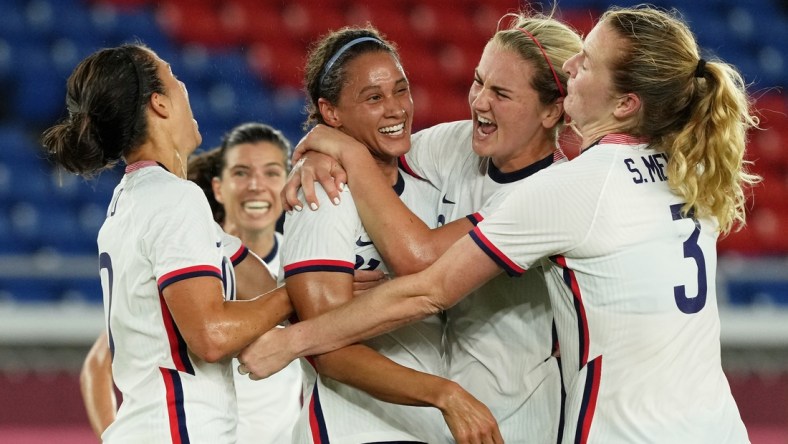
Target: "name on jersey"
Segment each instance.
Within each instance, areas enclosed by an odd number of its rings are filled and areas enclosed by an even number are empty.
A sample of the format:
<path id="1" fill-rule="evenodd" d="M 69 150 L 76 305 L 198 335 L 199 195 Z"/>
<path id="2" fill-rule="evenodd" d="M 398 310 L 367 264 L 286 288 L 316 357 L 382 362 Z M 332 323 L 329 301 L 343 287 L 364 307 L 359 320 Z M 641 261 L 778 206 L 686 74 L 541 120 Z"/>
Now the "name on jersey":
<path id="1" fill-rule="evenodd" d="M 641 156 L 638 158 L 628 158 L 624 159 L 625 166 L 632 174 L 632 179 L 635 184 L 639 184 L 653 182 L 663 182 L 669 180 L 665 171 L 667 163 L 667 158 L 664 153 L 657 153 L 647 156 Z"/>

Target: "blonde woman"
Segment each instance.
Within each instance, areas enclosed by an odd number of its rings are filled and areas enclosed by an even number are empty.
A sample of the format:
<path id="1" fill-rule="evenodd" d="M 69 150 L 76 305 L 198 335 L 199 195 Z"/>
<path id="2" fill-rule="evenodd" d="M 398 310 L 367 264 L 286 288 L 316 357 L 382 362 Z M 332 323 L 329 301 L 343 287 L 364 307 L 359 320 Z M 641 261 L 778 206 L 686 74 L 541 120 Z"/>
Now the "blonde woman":
<path id="1" fill-rule="evenodd" d="M 730 64 L 704 60 L 689 28 L 674 14 L 645 6 L 609 9 L 586 38 L 582 51 L 563 65 L 570 77 L 564 108 L 582 137 L 583 152 L 574 160 L 548 169 L 521 182 L 494 212 L 425 271 L 388 282 L 332 312 L 284 330 L 268 333 L 256 342 L 246 362 L 257 376 L 266 376 L 296 356 L 323 352 L 451 307 L 467 293 L 504 270 L 514 276 L 541 264 L 547 280 L 560 344 L 566 395 L 563 442 L 655 442 L 748 443 L 747 434 L 720 363 L 719 320 L 715 287 L 717 237 L 744 223 L 744 188 L 759 179 L 747 172 L 743 158 L 746 131 L 755 124 L 742 78 Z"/>

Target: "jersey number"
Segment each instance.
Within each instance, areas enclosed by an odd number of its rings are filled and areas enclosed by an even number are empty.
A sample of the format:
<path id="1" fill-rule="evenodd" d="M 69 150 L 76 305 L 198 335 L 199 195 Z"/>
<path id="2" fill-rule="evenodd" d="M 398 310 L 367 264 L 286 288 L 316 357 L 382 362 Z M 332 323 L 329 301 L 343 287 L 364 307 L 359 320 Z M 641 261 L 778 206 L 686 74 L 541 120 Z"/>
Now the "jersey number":
<path id="1" fill-rule="evenodd" d="M 99 258 L 100 272 L 105 269 L 107 272 L 107 282 L 106 286 L 102 285 L 102 287 L 107 289 L 107 295 L 108 307 L 107 313 L 111 313 L 113 280 L 113 271 L 111 258 L 107 252 L 101 252 Z M 112 331 L 109 325 L 109 315 L 107 318 L 107 326 L 111 359 L 114 359 L 114 340 L 112 335 Z"/>
<path id="2" fill-rule="evenodd" d="M 690 218 L 694 223 L 695 227 L 688 239 L 683 242 L 683 252 L 685 258 L 691 258 L 695 261 L 697 268 L 697 284 L 698 294 L 694 297 L 688 297 L 686 293 L 686 288 L 684 285 L 674 286 L 674 298 L 678 308 L 684 313 L 689 314 L 697 313 L 705 306 L 707 295 L 707 281 L 705 259 L 702 251 L 698 243 L 701 227 L 699 221 L 694 217 L 694 213 L 691 209 L 685 216 L 681 212 L 682 204 L 675 204 L 670 206 L 673 220 L 680 220 L 686 218 Z"/>

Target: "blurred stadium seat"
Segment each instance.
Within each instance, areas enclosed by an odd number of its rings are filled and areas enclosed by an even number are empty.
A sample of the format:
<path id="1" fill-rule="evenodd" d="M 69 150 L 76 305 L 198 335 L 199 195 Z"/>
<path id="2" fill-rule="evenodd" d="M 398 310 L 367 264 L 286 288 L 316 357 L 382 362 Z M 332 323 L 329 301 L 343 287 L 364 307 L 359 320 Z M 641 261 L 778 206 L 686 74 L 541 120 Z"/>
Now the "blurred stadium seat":
<path id="1" fill-rule="evenodd" d="M 477 59 L 503 14 L 523 7 L 517 0 L 500 0 L 481 2 L 444 0 L 389 2 L 350 0 L 295 1 L 269 0 L 166 0 L 162 1 L 140 0 L 8 0 L 0 3 L 0 91 L 12 98 L 15 107 L 0 106 L 0 203 L 8 212 L 0 223 L 0 231 L 18 236 L 23 251 L 42 246 L 59 248 L 66 252 L 88 252 L 87 244 L 66 239 L 95 234 L 118 172 L 110 172 L 93 184 L 61 174 L 56 178 L 36 150 L 40 130 L 62 116 L 65 78 L 78 60 L 98 48 L 139 39 L 161 54 L 189 87 L 192 106 L 204 136 L 204 147 L 217 145 L 222 135 L 232 126 L 247 120 L 264 120 L 280 128 L 295 143 L 303 134 L 300 126 L 305 118 L 301 93 L 302 71 L 308 44 L 324 32 L 349 24 L 372 23 L 399 45 L 405 69 L 411 79 L 417 112 L 414 123 L 416 130 L 439 122 L 467 118 L 467 91 Z M 756 188 L 750 227 L 720 242 L 721 254 L 787 255 L 788 244 L 768 237 L 786 230 L 788 181 L 788 101 L 778 88 L 788 85 L 787 13 L 776 0 L 754 0 L 746 5 L 730 0 L 684 0 L 654 4 L 679 8 L 694 29 L 706 54 L 718 55 L 739 67 L 756 95 L 762 130 L 753 131 L 747 156 L 766 180 Z M 569 0 L 559 3 L 559 15 L 582 33 L 588 32 L 606 3 L 598 1 Z M 53 216 L 69 223 L 52 224 Z"/>

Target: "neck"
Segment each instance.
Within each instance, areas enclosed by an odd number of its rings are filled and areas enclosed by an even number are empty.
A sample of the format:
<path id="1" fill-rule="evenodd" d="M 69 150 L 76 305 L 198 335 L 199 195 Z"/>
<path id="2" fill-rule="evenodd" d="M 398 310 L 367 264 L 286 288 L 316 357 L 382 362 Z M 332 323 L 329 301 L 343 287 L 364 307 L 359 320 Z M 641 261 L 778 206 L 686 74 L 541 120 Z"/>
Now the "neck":
<path id="1" fill-rule="evenodd" d="M 398 166 L 396 158 L 394 158 L 387 160 L 383 160 L 376 157 L 375 160 L 383 174 L 388 178 L 390 184 L 393 186 L 397 183 L 398 175 Z"/>
<path id="2" fill-rule="evenodd" d="M 155 145 L 152 143 L 145 143 L 132 153 L 126 157 L 126 164 L 132 164 L 136 162 L 148 160 L 160 163 L 172 173 L 181 178 L 186 179 L 187 171 L 185 158 L 187 154 L 182 154 L 175 148 L 166 148 Z"/>
<path id="3" fill-rule="evenodd" d="M 496 168 L 504 173 L 509 173 L 520 170 L 537 162 L 543 159 L 547 156 L 555 151 L 555 143 L 551 140 L 542 140 L 532 144 L 520 150 L 511 157 L 492 157 L 491 159 Z"/>
<path id="4" fill-rule="evenodd" d="M 590 125 L 583 127 L 576 127 L 577 132 L 581 135 L 582 141 L 581 146 L 581 150 L 587 148 L 608 134 L 627 132 L 625 128 L 623 128 L 620 122 L 614 122 L 610 123 L 597 125 Z"/>
<path id="5" fill-rule="evenodd" d="M 268 255 L 274 246 L 274 235 L 275 227 L 273 223 L 272 225 L 262 230 L 252 230 L 247 232 L 239 230 L 237 236 L 242 239 L 247 248 L 262 258 Z"/>

